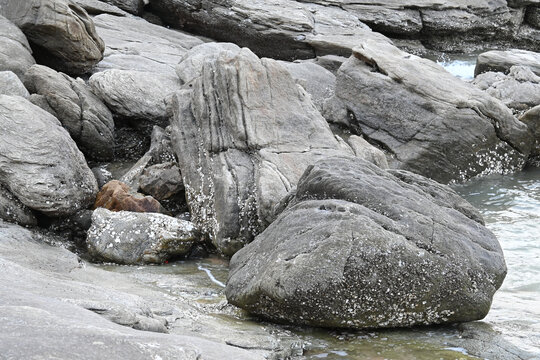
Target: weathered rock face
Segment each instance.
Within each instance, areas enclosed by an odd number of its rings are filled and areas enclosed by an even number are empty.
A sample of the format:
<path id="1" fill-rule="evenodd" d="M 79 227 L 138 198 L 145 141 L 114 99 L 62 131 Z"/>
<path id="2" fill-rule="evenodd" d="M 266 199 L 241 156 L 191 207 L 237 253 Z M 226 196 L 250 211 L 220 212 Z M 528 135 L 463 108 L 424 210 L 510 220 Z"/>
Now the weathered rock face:
<path id="1" fill-rule="evenodd" d="M 112 69 L 101 72 L 95 74 L 90 78 L 89 83 L 94 93 L 102 99 L 113 112 L 117 115 L 133 119 L 153 121 L 160 121 L 165 120 L 168 116 L 167 111 L 166 100 L 172 93 L 180 88 L 180 82 L 175 73 L 171 74 L 173 75 L 148 72 Z"/>
<path id="2" fill-rule="evenodd" d="M 475 72 L 475 76 L 485 72 L 499 72 L 508 73 L 511 67 L 516 65 L 528 67 L 536 74 L 540 76 L 540 53 L 525 50 L 511 49 L 513 50 L 502 51 L 494 50 L 483 53 L 478 56 Z"/>
<path id="3" fill-rule="evenodd" d="M 20 29 L 6 18 L 0 15 L 0 47 L 2 50 L 0 53 L 0 71 L 12 71 L 18 76 L 22 78 L 27 69 L 35 63 L 30 46 L 26 38 Z"/>
<path id="4" fill-rule="evenodd" d="M 229 41 L 249 48 L 260 56 L 289 60 L 299 58 L 308 58 L 329 53 L 349 55 L 358 38 L 370 38 L 382 41 L 389 41 L 384 36 L 373 32 L 354 15 L 338 7 L 284 0 L 279 0 L 270 2 L 261 0 L 229 0 L 225 1 L 207 0 L 184 1 L 178 0 L 152 0 L 150 3 L 153 10 L 167 22 L 178 28 L 207 36 L 220 41 Z"/>
<path id="5" fill-rule="evenodd" d="M 41 65 L 34 65 L 26 72 L 24 82 L 30 92 L 38 94 L 44 97 L 48 108 L 52 109 L 55 115 L 77 143 L 85 155 L 92 159 L 101 160 L 109 160 L 113 158 L 114 142 L 114 121 L 111 113 L 98 97 L 91 92 L 82 80 L 76 80 L 68 76 Z"/>
<path id="6" fill-rule="evenodd" d="M 22 225 L 34 226 L 37 225 L 37 220 L 31 210 L 23 204 L 14 196 L 6 189 L 0 184 L 0 219 L 7 221 L 16 223 Z"/>
<path id="7" fill-rule="evenodd" d="M 116 6 L 130 13 L 137 15 L 141 13 L 143 9 L 145 3 L 146 1 L 147 4 L 148 0 L 101 0 L 108 4 Z"/>
<path id="8" fill-rule="evenodd" d="M 112 180 L 103 186 L 97 195 L 94 208 L 105 208 L 109 210 L 116 211 L 147 212 L 158 213 L 164 211 L 160 203 L 155 199 L 150 196 L 144 196 L 132 190 L 125 184 L 117 180 Z"/>
<path id="9" fill-rule="evenodd" d="M 93 18 L 98 35 L 104 40 L 106 47 L 103 60 L 96 66 L 95 71 L 101 71 L 109 69 L 130 70 L 174 74 L 175 67 L 186 52 L 193 47 L 202 44 L 201 40 L 191 35 L 152 24 L 142 19 L 131 17 L 121 17 L 104 14 Z"/>
<path id="10" fill-rule="evenodd" d="M 474 78 L 473 84 L 490 95 L 500 100 L 508 107 L 516 111 L 523 111 L 540 104 L 540 76 L 535 75 L 529 67 L 521 66 L 512 66 L 508 74 L 506 75 L 500 72 L 488 72 L 480 74 Z"/>
<path id="11" fill-rule="evenodd" d="M 30 95 L 25 87 L 21 81 L 16 74 L 11 71 L 0 71 L 0 94 L 6 95 L 17 96 L 28 98 Z"/>
<path id="12" fill-rule="evenodd" d="M 0 14 L 12 21 L 23 31 L 32 45 L 35 57 L 43 64 L 70 74 L 81 74 L 86 72 L 103 58 L 104 44 L 95 31 L 93 21 L 82 8 L 69 0 L 34 0 L 20 1 L 0 0 Z"/>
<path id="13" fill-rule="evenodd" d="M 192 219 L 224 254 L 231 255 L 248 242 L 268 223 L 274 205 L 292 189 L 308 164 L 322 157 L 338 154 L 354 155 L 349 147 L 335 138 L 324 118 L 320 115 L 304 90 L 297 86 L 287 70 L 274 60 L 257 58 L 248 48 L 237 52 L 222 51 L 216 58 L 204 63 L 200 77 L 192 83 L 192 88 L 176 95 L 173 100 L 174 117 L 171 122 L 173 146 L 177 153 Z"/>
<path id="14" fill-rule="evenodd" d="M 372 143 L 377 143 L 391 155 L 389 159 L 390 167 L 410 170 L 444 183 L 454 180 L 464 180 L 477 175 L 495 172 L 503 173 L 520 170 L 529 154 L 532 140 L 528 129 L 513 116 L 510 110 L 499 101 L 471 85 L 456 78 L 434 62 L 405 53 L 391 45 L 368 41 L 356 48 L 352 56 L 340 69 L 337 76 L 336 89 L 336 100 L 343 110 L 341 122 L 349 122 L 351 128 L 360 133 Z"/>
<path id="15" fill-rule="evenodd" d="M 56 118 L 23 98 L 0 95 L 0 185 L 4 186 L 25 205 L 32 209 L 37 210 L 51 216 L 69 215 L 92 204 L 97 192 L 96 180 L 87 165 L 84 156 L 78 149 L 66 130 L 62 128 Z"/>
<path id="16" fill-rule="evenodd" d="M 388 161 L 384 152 L 370 144 L 366 140 L 361 137 L 354 135 L 349 137 L 347 142 L 351 147 L 356 157 L 363 159 L 372 163 L 378 166 L 383 169 L 389 169 Z"/>
<path id="17" fill-rule="evenodd" d="M 125 16 L 129 14 L 117 7 L 113 5 L 108 4 L 99 0 L 72 0 L 80 6 L 90 15 L 108 14 L 118 16 Z"/>
<path id="18" fill-rule="evenodd" d="M 149 167 L 144 170 L 139 178 L 139 188 L 142 192 L 151 196 L 158 200 L 165 200 L 175 195 L 184 190 L 180 169 L 176 163 L 169 162 L 169 163 L 158 164 Z"/>
<path id="19" fill-rule="evenodd" d="M 110 261 L 123 264 L 161 263 L 173 257 L 184 256 L 188 254 L 193 244 L 199 240 L 198 232 L 192 223 L 161 214 L 137 213 L 124 211 L 118 212 L 112 212 L 106 209 L 100 208 L 95 210 L 92 216 L 92 225 L 88 232 L 87 241 L 89 253 L 93 256 L 104 261 Z"/>
<path id="20" fill-rule="evenodd" d="M 529 161 L 532 165 L 536 166 L 540 166 L 540 105 L 538 105 L 528 111 L 519 118 L 520 120 L 528 126 L 531 131 L 533 135 L 534 141 L 533 149 L 531 153 Z"/>
<path id="21" fill-rule="evenodd" d="M 386 171 L 360 159 L 344 158 L 329 158 L 309 167 L 299 181 L 296 195 L 290 197 L 289 207 L 253 242 L 235 254 L 231 260 L 226 292 L 229 302 L 268 319 L 315 326 L 357 328 L 413 326 L 476 320 L 484 317 L 489 310 L 494 292 L 499 288 L 506 274 L 506 267 L 501 249 L 494 235 L 482 225 L 481 216 L 474 208 L 449 188 L 421 176 L 404 171 Z"/>

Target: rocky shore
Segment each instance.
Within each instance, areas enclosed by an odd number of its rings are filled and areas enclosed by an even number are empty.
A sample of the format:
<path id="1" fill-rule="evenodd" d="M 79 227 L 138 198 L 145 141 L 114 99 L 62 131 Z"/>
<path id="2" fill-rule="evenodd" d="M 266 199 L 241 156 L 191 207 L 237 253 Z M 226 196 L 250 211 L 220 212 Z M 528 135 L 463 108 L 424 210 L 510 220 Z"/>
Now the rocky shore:
<path id="1" fill-rule="evenodd" d="M 474 320 L 484 319 L 507 271 L 501 246 L 476 209 L 447 185 L 493 174 L 509 174 L 540 163 L 540 53 L 540 3 L 533 1 L 376 1 L 318 0 L 303 1 L 107 0 L 0 0 L 0 315 L 0 352 L 9 359 L 38 357 L 79 358 L 190 359 L 301 359 L 307 344 L 286 326 L 354 330 L 443 326 L 469 335 L 454 344 L 472 355 L 494 359 L 527 359 L 533 356 Z M 150 270 L 145 280 L 134 277 L 136 266 L 156 265 L 148 269 L 180 267 L 191 259 L 214 259 L 230 269 L 227 280 L 215 279 L 209 269 L 199 266 L 221 290 L 209 290 L 182 277 L 156 275 Z M 474 81 L 463 81 L 423 55 L 479 51 Z M 192 297 L 178 296 L 160 290 L 160 285 L 185 287 Z M 107 271 L 102 263 L 122 264 L 127 271 Z M 220 301 L 192 302 L 208 293 Z"/>

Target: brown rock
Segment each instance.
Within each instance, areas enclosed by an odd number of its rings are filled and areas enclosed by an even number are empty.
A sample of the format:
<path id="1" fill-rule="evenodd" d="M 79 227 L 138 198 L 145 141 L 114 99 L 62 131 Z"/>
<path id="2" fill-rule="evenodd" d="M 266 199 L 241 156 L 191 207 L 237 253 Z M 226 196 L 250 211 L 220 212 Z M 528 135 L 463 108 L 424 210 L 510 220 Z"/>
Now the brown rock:
<path id="1" fill-rule="evenodd" d="M 134 192 L 125 184 L 117 180 L 112 180 L 103 186 L 97 196 L 93 209 L 102 207 L 112 211 L 152 212 L 155 213 L 164 213 L 165 211 L 159 202 L 151 196 L 146 196 Z"/>

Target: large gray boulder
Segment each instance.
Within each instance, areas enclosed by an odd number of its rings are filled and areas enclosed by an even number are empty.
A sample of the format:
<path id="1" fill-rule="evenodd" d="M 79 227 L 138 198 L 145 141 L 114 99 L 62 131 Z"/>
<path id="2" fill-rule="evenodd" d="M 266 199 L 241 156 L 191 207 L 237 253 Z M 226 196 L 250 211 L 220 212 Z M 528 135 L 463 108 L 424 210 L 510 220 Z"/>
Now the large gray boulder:
<path id="1" fill-rule="evenodd" d="M 232 42 L 250 49 L 260 56 L 289 60 L 300 58 L 312 58 L 316 55 L 335 53 L 349 56 L 358 39 L 372 38 L 381 41 L 390 41 L 382 35 L 373 32 L 354 15 L 349 13 L 338 6 L 326 6 L 330 3 L 318 4 L 284 0 L 269 1 L 259 0 L 229 0 L 225 1 L 211 0 L 195 1 L 169 0 L 152 0 L 150 3 L 153 10 L 172 26 L 209 37 L 221 41 Z"/>
<path id="2" fill-rule="evenodd" d="M 92 225 L 88 232 L 87 241 L 89 254 L 100 260 L 124 264 L 162 263 L 173 257 L 184 256 L 188 254 L 192 246 L 199 241 L 198 231 L 191 222 L 177 219 L 166 215 L 154 213 L 140 213 L 123 211 L 113 212 L 103 208 L 97 208 L 92 215 Z"/>
<path id="3" fill-rule="evenodd" d="M 172 142 L 177 154 L 193 222 L 209 237 L 217 248 L 226 255 L 231 255 L 251 240 L 269 222 L 273 206 L 293 188 L 307 165 L 325 156 L 341 154 L 354 155 L 349 146 L 334 137 L 327 123 L 317 110 L 304 90 L 296 85 L 287 70 L 274 60 L 260 59 L 246 48 L 239 51 L 223 51 L 203 64 L 200 76 L 186 89 L 173 97 Z"/>
<path id="4" fill-rule="evenodd" d="M 30 46 L 25 36 L 19 28 L 9 20 L 2 16 L 0 11 L 0 47 L 2 50 L 0 53 L 0 71 L 11 71 L 21 78 L 29 67 L 35 63 Z"/>
<path id="5" fill-rule="evenodd" d="M 517 49 L 505 50 L 507 51 L 494 50 L 482 53 L 478 56 L 475 71 L 475 76 L 488 71 L 495 72 L 501 72 L 508 73 L 511 67 L 516 65 L 528 67 L 536 74 L 540 76 L 540 53 L 531 51 Z"/>
<path id="6" fill-rule="evenodd" d="M 55 117 L 21 97 L 16 97 L 0 95 L 0 185 L 4 186 L 26 206 L 52 216 L 70 215 L 92 204 L 97 193 L 97 183 L 83 156 L 70 136 Z"/>
<path id="7" fill-rule="evenodd" d="M 74 79 L 67 75 L 41 65 L 34 65 L 26 72 L 24 83 L 31 93 L 41 95 L 47 104 L 43 107 L 47 110 L 52 110 L 52 114 L 56 116 L 80 147 L 81 151 L 91 159 L 100 160 L 109 160 L 113 158 L 114 142 L 114 122 L 111 112 L 99 98 L 91 92 L 82 79 Z"/>
<path id="8" fill-rule="evenodd" d="M 152 122 L 156 123 L 164 121 L 168 118 L 166 99 L 171 96 L 174 92 L 180 89 L 180 81 L 174 72 L 171 74 L 113 69 L 93 74 L 89 81 L 92 90 L 97 96 L 103 100 L 115 115 L 127 118 Z"/>
<path id="9" fill-rule="evenodd" d="M 486 91 L 486 93 L 500 100 L 508 107 L 516 111 L 523 111 L 540 104 L 540 77 L 533 72 L 530 67 L 516 65 L 511 67 L 507 75 L 501 72 L 487 72 L 477 75 L 472 83 L 482 90 Z"/>
<path id="10" fill-rule="evenodd" d="M 356 133 L 362 133 L 369 142 L 379 144 L 389 155 L 389 167 L 413 171 L 443 183 L 464 180 L 480 174 L 503 173 L 521 170 L 530 151 L 532 139 L 527 127 L 518 121 L 504 104 L 473 86 L 453 76 L 436 63 L 404 52 L 389 44 L 366 41 L 355 49 L 353 55 L 339 70 L 336 83 L 336 109 L 342 110 L 333 112 L 336 121 L 348 124 Z"/>
<path id="11" fill-rule="evenodd" d="M 267 229 L 251 243 L 235 254 L 231 260 L 226 292 L 229 302 L 270 320 L 325 327 L 366 328 L 414 326 L 480 320 L 488 313 L 494 292 L 499 288 L 506 274 L 506 267 L 502 251 L 494 235 L 485 228 L 478 212 L 450 188 L 418 175 L 404 171 L 385 171 L 363 160 L 339 157 L 325 159 L 308 168 L 298 183 L 297 192 L 288 197 L 288 206 Z"/>
<path id="12" fill-rule="evenodd" d="M 84 74 L 103 58 L 104 44 L 97 34 L 92 20 L 88 15 L 85 10 L 70 0 L 32 0 L 22 1 L 0 0 L 0 14 L 9 19 L 23 31 L 32 45 L 35 56 L 40 63 L 70 74 Z"/>
<path id="13" fill-rule="evenodd" d="M 202 44 L 203 41 L 191 35 L 164 27 L 152 24 L 143 19 L 132 17 L 123 17 L 104 14 L 93 18 L 98 35 L 104 40 L 106 46 L 103 60 L 95 67 L 94 72 L 102 71 L 108 69 L 131 70 L 174 74 L 175 67 L 186 52 L 193 47 Z"/>
<path id="14" fill-rule="evenodd" d="M 10 71 L 0 71 L 0 94 L 8 95 L 17 96 L 28 98 L 30 95 L 28 91 L 24 85 L 14 72 Z"/>

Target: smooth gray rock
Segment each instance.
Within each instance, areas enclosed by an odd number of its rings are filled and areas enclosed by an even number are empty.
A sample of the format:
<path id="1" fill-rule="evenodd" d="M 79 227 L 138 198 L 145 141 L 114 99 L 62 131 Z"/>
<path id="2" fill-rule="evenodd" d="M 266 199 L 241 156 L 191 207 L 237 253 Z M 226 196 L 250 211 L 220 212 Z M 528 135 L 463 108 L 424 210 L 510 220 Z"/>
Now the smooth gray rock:
<path id="1" fill-rule="evenodd" d="M 30 209 L 23 204 L 5 188 L 0 184 L 0 219 L 7 221 L 16 223 L 21 225 L 32 226 L 37 225 L 37 220 L 35 216 Z"/>
<path id="2" fill-rule="evenodd" d="M 39 62 L 60 71 L 70 74 L 82 74 L 88 71 L 103 58 L 104 44 L 97 34 L 92 20 L 83 8 L 69 0 L 30 0 L 22 1 L 0 0 L 0 14 L 9 19 L 23 31 L 33 45 L 34 55 Z"/>
<path id="3" fill-rule="evenodd" d="M 63 248 L 51 246 L 44 242 L 53 240 L 15 225 L 0 222 L 0 326 L 0 351 L 3 357 L 18 359 L 51 357 L 65 359 L 72 358 L 75 350 L 83 359 L 116 359 L 128 357 L 132 359 L 182 359 L 191 360 L 197 357 L 212 360 L 224 359 L 259 360 L 265 359 L 271 352 L 248 351 L 225 345 L 225 339 L 218 337 L 255 337 L 254 330 L 248 335 L 223 322 L 211 321 L 212 317 L 182 298 L 165 296 L 163 292 L 155 290 L 129 274 L 120 274 L 99 268 L 85 262 Z M 165 331 L 164 319 L 157 314 L 171 313 L 169 327 L 179 318 L 182 325 L 169 330 L 174 334 L 157 333 L 153 331 Z M 157 281 L 168 281 L 168 277 L 157 277 Z M 199 324 L 199 333 L 192 324 L 192 321 Z"/>
<path id="4" fill-rule="evenodd" d="M 30 95 L 24 85 L 21 81 L 16 74 L 11 71 L 0 71 L 0 94 L 8 95 L 17 96 L 28 98 Z"/>
<path id="5" fill-rule="evenodd" d="M 60 122 L 53 116 L 21 97 L 16 97 L 0 95 L 0 185 L 4 186 L 26 206 L 52 216 L 59 216 L 70 215 L 92 204 L 97 193 L 97 183 L 82 154 L 65 129 L 61 127 Z"/>
<path id="6" fill-rule="evenodd" d="M 88 232 L 87 243 L 90 255 L 101 260 L 123 264 L 163 263 L 172 257 L 184 256 L 188 254 L 192 246 L 199 241 L 198 231 L 192 223 L 161 214 L 153 213 L 139 213 L 123 211 L 113 212 L 103 208 L 97 208 L 92 215 L 92 225 Z"/>
<path id="7" fill-rule="evenodd" d="M 297 84 L 303 87 L 311 97 L 312 101 L 319 111 L 322 112 L 324 108 L 325 102 L 333 96 L 335 92 L 335 83 L 336 79 L 335 75 L 321 66 L 311 62 L 286 62 L 282 61 L 281 63 L 289 72 Z"/>
<path id="8" fill-rule="evenodd" d="M 185 53 L 193 47 L 204 43 L 200 39 L 185 33 L 152 24 L 142 19 L 134 17 L 121 17 L 104 14 L 93 18 L 96 27 L 96 31 L 106 44 L 103 60 L 95 67 L 94 72 L 110 69 L 131 70 L 165 73 L 173 75 L 177 64 Z"/>
<path id="9" fill-rule="evenodd" d="M 103 100 L 115 115 L 143 121 L 156 122 L 162 121 L 168 118 L 166 99 L 176 91 L 180 89 L 180 81 L 174 72 L 172 75 L 159 73 L 112 69 L 101 72 L 95 74 L 89 79 L 89 83 L 94 93 Z"/>
<path id="10" fill-rule="evenodd" d="M 304 90 L 296 84 L 286 69 L 274 60 L 260 59 L 247 48 L 237 52 L 223 51 L 203 64 L 201 76 L 193 82 L 192 87 L 177 94 L 173 99 L 172 142 L 177 155 L 193 222 L 210 238 L 218 250 L 227 255 L 231 255 L 247 243 L 268 223 L 274 205 L 293 188 L 305 168 L 311 163 L 325 156 L 341 154 L 354 155 L 349 146 L 335 138 L 326 121 L 319 113 Z"/>
<path id="11" fill-rule="evenodd" d="M 21 78 L 29 67 L 35 63 L 30 46 L 25 36 L 19 28 L 14 24 L 0 14 L 0 49 L 3 49 L 0 53 L 0 71 L 11 71 Z"/>
<path id="12" fill-rule="evenodd" d="M 129 14 L 121 9 L 113 5 L 111 5 L 99 0 L 73 0 L 81 7 L 90 15 L 108 14 L 118 16 L 125 16 Z"/>
<path id="13" fill-rule="evenodd" d="M 55 115 L 77 143 L 83 153 L 93 160 L 109 160 L 113 158 L 114 144 L 114 121 L 111 113 L 102 101 L 90 91 L 82 79 L 74 79 L 67 75 L 41 65 L 34 65 L 26 72 L 24 82 L 28 91 L 42 96 Z"/>
<path id="14" fill-rule="evenodd" d="M 162 17 L 165 22 L 177 28 L 210 37 L 219 41 L 232 42 L 242 47 L 248 47 L 258 55 L 273 58 L 287 60 L 312 58 L 316 55 L 335 54 L 349 56 L 358 39 L 370 38 L 380 41 L 390 41 L 382 35 L 371 31 L 366 25 L 359 21 L 357 16 L 349 13 L 338 6 L 329 6 L 285 0 L 268 1 L 260 0 L 230 0 L 224 1 L 212 0 L 194 1 L 172 0 L 151 0 L 152 10 Z"/>
<path id="15" fill-rule="evenodd" d="M 384 152 L 370 144 L 366 140 L 361 137 L 355 135 L 351 135 L 347 141 L 351 147 L 356 157 L 363 159 L 372 163 L 383 169 L 388 169 L 389 167 L 388 162 L 384 153 Z"/>
<path id="16" fill-rule="evenodd" d="M 494 50 L 482 53 L 478 57 L 475 72 L 475 76 L 488 71 L 509 73 L 511 67 L 517 65 L 529 67 L 536 75 L 540 76 L 540 53 L 524 50 L 512 49 L 506 51 Z"/>
<path id="17" fill-rule="evenodd" d="M 500 100 L 508 107 L 516 111 L 523 111 L 540 104 L 540 77 L 533 73 L 529 67 L 521 66 L 512 66 L 508 74 L 489 72 L 483 73 L 476 76 L 472 83 L 482 90 L 486 91 L 486 93 Z"/>
<path id="18" fill-rule="evenodd" d="M 518 119 L 527 125 L 531 131 L 533 135 L 534 141 L 533 149 L 531 152 L 529 162 L 536 166 L 540 166 L 540 106 L 539 104 L 525 113 Z"/>
<path id="19" fill-rule="evenodd" d="M 355 133 L 360 133 L 371 143 L 376 143 L 387 152 L 390 167 L 412 171 L 444 183 L 465 180 L 481 174 L 504 173 L 521 170 L 531 149 L 532 138 L 526 126 L 519 122 L 504 104 L 468 83 L 456 78 L 434 62 L 404 52 L 389 44 L 368 41 L 355 48 L 353 55 L 338 71 L 336 86 L 336 102 L 333 114 L 338 117 L 335 121 L 349 124 Z"/>
<path id="20" fill-rule="evenodd" d="M 172 162 L 159 164 L 148 167 L 144 170 L 139 178 L 139 188 L 143 193 L 151 196 L 158 200 L 164 200 L 170 198 L 175 195 L 184 190 L 181 173 L 177 164 Z"/>
<path id="21" fill-rule="evenodd" d="M 308 168 L 298 183 L 296 194 L 289 197 L 289 205 L 268 228 L 251 243 L 235 254 L 231 260 L 226 292 L 229 302 L 267 319 L 311 326 L 357 328 L 400 327 L 470 321 L 483 318 L 489 310 L 494 292 L 499 288 L 506 274 L 504 257 L 496 237 L 479 222 L 481 216 L 473 207 L 449 188 L 421 176 L 402 171 L 385 171 L 364 160 L 340 157 L 325 159 Z"/>

